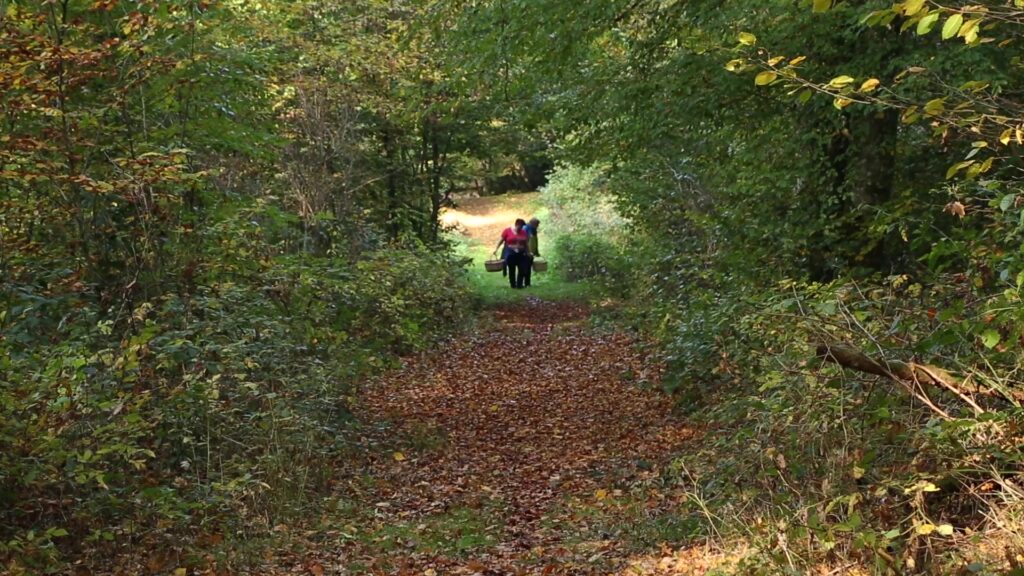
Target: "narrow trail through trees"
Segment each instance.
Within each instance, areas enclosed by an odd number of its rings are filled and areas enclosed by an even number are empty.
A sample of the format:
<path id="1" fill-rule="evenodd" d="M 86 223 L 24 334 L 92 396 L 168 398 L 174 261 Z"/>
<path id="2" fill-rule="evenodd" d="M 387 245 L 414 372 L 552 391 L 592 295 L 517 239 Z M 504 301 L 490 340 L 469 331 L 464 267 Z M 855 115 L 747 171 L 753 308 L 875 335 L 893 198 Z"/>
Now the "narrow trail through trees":
<path id="1" fill-rule="evenodd" d="M 492 312 L 493 326 L 436 353 L 416 360 L 372 385 L 361 395 L 359 418 L 375 424 L 380 438 L 364 438 L 373 456 L 361 487 L 362 499 L 374 501 L 375 537 L 346 548 L 347 561 L 381 574 L 608 574 L 625 565 L 630 546 L 619 539 L 623 528 L 597 526 L 622 514 L 649 516 L 671 505 L 673 495 L 637 491 L 637 486 L 656 478 L 671 453 L 694 435 L 672 412 L 672 401 L 657 390 L 639 385 L 657 377 L 628 336 L 596 333 L 584 323 L 589 311 L 579 304 L 528 300 Z"/>

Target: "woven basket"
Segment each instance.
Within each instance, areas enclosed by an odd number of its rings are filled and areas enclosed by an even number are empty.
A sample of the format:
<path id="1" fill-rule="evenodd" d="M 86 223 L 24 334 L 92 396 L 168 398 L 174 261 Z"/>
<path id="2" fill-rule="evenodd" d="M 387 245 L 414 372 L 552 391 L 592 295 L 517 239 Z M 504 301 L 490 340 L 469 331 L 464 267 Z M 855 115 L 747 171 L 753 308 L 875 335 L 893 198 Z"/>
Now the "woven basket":
<path id="1" fill-rule="evenodd" d="M 533 260 L 533 270 L 537 272 L 545 272 L 548 268 L 548 264 L 546 260 L 538 257 Z"/>
<path id="2" fill-rule="evenodd" d="M 484 264 L 486 271 L 491 272 L 498 272 L 502 270 L 505 265 L 505 260 L 485 260 Z"/>

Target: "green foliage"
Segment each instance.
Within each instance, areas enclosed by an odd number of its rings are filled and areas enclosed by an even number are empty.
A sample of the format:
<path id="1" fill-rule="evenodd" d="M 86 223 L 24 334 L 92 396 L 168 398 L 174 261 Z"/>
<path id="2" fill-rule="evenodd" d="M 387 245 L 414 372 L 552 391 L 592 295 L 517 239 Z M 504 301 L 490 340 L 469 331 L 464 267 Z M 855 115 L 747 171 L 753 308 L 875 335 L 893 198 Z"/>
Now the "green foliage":
<path id="1" fill-rule="evenodd" d="M 558 255 L 556 264 L 569 281 L 592 281 L 611 293 L 621 295 L 627 292 L 630 280 L 629 265 L 621 247 L 602 236 L 582 233 L 575 235 L 566 235 L 558 237 L 555 248 Z"/>
<path id="2" fill-rule="evenodd" d="M 0 497 L 3 501 L 6 550 L 38 563 L 46 549 L 29 526 L 49 526 L 51 539 L 63 534 L 81 543 L 91 540 L 146 540 L 169 528 L 185 529 L 198 523 L 228 529 L 259 517 L 277 522 L 301 510 L 308 495 L 323 487 L 331 474 L 331 459 L 346 448 L 349 398 L 356 384 L 392 362 L 394 354 L 423 350 L 445 334 L 438 327 L 458 325 L 465 310 L 460 270 L 442 256 L 428 250 L 379 252 L 352 266 L 335 260 L 285 256 L 267 262 L 244 279 L 201 281 L 193 293 L 168 295 L 139 304 L 124 323 L 105 320 L 90 309 L 59 302 L 23 288 L 8 314 L 2 401 Z M 38 347 L 39 317 L 31 311 L 61 308 L 62 322 L 45 325 L 51 344 Z M 74 502 L 62 502 L 58 494 L 74 494 Z"/>
<path id="3" fill-rule="evenodd" d="M 558 166 L 550 177 L 548 184 L 542 190 L 543 201 L 553 215 L 550 224 L 555 233 L 560 235 L 579 234 L 598 234 L 608 237 L 610 241 L 621 241 L 626 234 L 628 221 L 621 216 L 614 205 L 614 198 L 608 188 L 607 180 L 600 168 L 596 167 L 585 168 L 574 165 Z"/>
<path id="4" fill-rule="evenodd" d="M 660 345 L 668 370 L 663 383 L 714 432 L 706 452 L 684 456 L 675 481 L 702 495 L 722 530 L 754 539 L 760 550 L 746 568 L 752 573 L 812 571 L 820 563 L 857 562 L 881 574 L 990 562 L 960 537 L 963 532 L 988 530 L 1019 513 L 1020 491 L 980 494 L 978 485 L 1005 487 L 1024 470 L 1019 453 L 996 439 L 1016 434 L 1021 389 L 1019 378 L 1020 188 L 1013 175 L 1020 168 L 1020 49 L 1014 39 L 1024 21 L 1019 7 L 1002 2 L 807 2 L 796 3 L 690 2 L 631 3 L 611 0 L 585 6 L 546 0 L 519 6 L 510 17 L 502 1 L 484 2 L 461 14 L 457 36 L 468 49 L 463 64 L 475 71 L 509 61 L 506 92 L 529 102 L 518 114 L 544 122 L 557 137 L 565 161 L 603 166 L 603 184 L 629 223 L 629 273 L 635 299 L 631 318 Z M 971 400 L 941 388 L 921 394 L 903 385 L 823 366 L 809 342 L 846 342 L 885 358 L 936 364 L 956 373 L 955 386 L 978 386 Z M 562 251 L 586 264 L 609 252 L 597 240 L 566 238 Z M 564 171 L 567 189 L 588 190 L 584 175 Z"/>
<path id="5" fill-rule="evenodd" d="M 412 13 L 400 19 L 373 3 L 151 1 L 12 1 L 0 2 L 0 105 L 6 124 L 0 139 L 0 517 L 0 564 L 13 573 L 60 571 L 68 558 L 105 560 L 105 553 L 145 549 L 174 534 L 255 535 L 298 513 L 330 477 L 332 463 L 346 448 L 351 393 L 364 379 L 392 365 L 398 355 L 426 349 L 461 323 L 468 294 L 462 271 L 437 240 L 437 211 L 444 197 L 442 156 L 457 153 L 446 118 L 432 125 L 434 91 L 421 75 L 432 68 L 417 52 L 401 63 L 402 86 L 384 82 L 379 70 L 394 74 L 390 52 L 377 50 L 411 36 Z M 320 24 L 343 24 L 346 49 L 306 49 L 330 35 Z M 408 87 L 424 89 L 412 99 Z"/>
<path id="6" fill-rule="evenodd" d="M 582 168 L 574 165 L 565 165 L 557 168 L 542 191 L 542 199 L 550 211 L 549 221 L 545 226 L 546 234 L 553 239 L 554 266 L 571 282 L 588 282 L 599 287 L 606 293 L 622 297 L 629 293 L 632 281 L 628 255 L 629 221 L 621 216 L 608 189 L 607 179 L 599 167 Z"/>

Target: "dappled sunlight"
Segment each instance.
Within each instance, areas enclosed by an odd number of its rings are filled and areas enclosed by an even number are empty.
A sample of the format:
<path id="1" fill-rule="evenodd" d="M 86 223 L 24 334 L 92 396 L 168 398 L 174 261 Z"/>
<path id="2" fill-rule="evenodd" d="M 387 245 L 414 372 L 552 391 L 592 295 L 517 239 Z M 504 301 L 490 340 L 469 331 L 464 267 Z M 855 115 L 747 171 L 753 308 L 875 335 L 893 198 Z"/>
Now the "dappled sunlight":
<path id="1" fill-rule="evenodd" d="M 527 219 L 532 216 L 531 207 L 538 197 L 538 193 L 522 193 L 516 194 L 465 199 L 460 201 L 458 207 L 445 210 L 441 217 L 442 224 L 446 227 L 457 229 L 472 241 L 485 244 L 496 243 L 502 230 L 512 225 L 517 217 Z"/>
<path id="2" fill-rule="evenodd" d="M 442 219 L 442 223 L 446 226 L 456 226 L 463 227 L 467 229 L 473 229 L 498 225 L 504 225 L 510 218 L 515 219 L 510 213 L 498 213 L 485 215 L 479 215 L 469 214 L 456 210 L 444 213 Z"/>

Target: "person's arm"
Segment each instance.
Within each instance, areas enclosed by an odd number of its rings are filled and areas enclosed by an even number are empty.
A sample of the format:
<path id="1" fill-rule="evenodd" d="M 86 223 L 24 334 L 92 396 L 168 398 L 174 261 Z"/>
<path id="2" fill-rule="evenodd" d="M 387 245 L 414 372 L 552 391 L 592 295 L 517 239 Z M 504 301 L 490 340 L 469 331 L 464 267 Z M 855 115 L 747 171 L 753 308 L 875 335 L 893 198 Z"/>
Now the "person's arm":
<path id="1" fill-rule="evenodd" d="M 498 244 L 497 244 L 493 254 L 494 254 L 496 257 L 498 253 L 498 249 L 504 244 L 505 244 L 505 240 L 502 236 L 499 240 Z"/>

